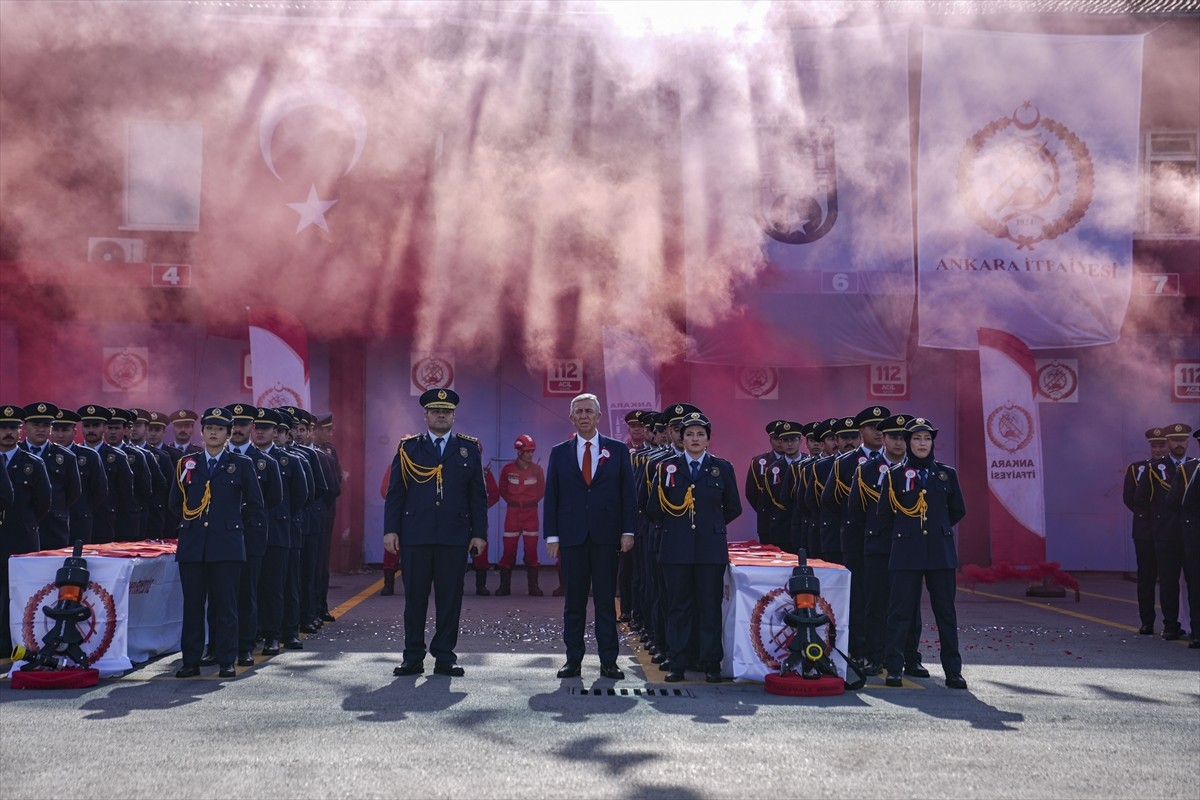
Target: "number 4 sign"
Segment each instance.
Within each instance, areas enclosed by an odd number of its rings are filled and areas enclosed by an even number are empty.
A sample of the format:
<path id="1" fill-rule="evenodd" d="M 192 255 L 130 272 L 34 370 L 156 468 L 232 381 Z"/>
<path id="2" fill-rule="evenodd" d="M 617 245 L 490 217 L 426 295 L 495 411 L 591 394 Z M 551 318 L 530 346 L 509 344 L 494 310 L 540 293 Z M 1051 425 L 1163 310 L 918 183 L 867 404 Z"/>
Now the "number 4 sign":
<path id="1" fill-rule="evenodd" d="M 873 398 L 909 400 L 909 378 L 908 367 L 905 362 L 877 362 L 868 364 L 868 376 L 869 396 Z"/>
<path id="2" fill-rule="evenodd" d="M 151 265 L 152 270 L 151 279 L 151 286 L 155 287 L 190 288 L 190 264 L 162 264 L 156 263 Z"/>

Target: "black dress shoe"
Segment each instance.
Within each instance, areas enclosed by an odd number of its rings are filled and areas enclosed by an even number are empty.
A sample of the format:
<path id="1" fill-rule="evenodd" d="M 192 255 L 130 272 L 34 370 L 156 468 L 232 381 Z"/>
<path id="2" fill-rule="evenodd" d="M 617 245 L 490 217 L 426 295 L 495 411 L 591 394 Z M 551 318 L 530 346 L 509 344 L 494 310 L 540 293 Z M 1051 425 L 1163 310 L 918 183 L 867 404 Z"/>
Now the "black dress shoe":
<path id="1" fill-rule="evenodd" d="M 286 639 L 283 644 L 283 648 L 290 650 L 302 650 L 304 646 L 300 639 L 295 636 Z"/>
<path id="2" fill-rule="evenodd" d="M 670 671 L 670 667 L 668 663 L 664 660 L 663 662 L 658 665 L 659 670 L 665 672 Z"/>
<path id="3" fill-rule="evenodd" d="M 705 677 L 706 682 L 711 683 L 718 683 L 723 682 L 724 678 L 720 669 L 714 669 L 706 670 Z"/>
<path id="4" fill-rule="evenodd" d="M 214 655 L 209 647 L 205 647 L 199 662 L 199 666 L 211 666 L 217 664 L 217 657 Z"/>
<path id="5" fill-rule="evenodd" d="M 220 667 L 218 675 L 221 678 L 232 678 L 236 677 L 236 668 L 232 665 L 225 665 Z"/>
<path id="6" fill-rule="evenodd" d="M 630 622 L 630 617 L 627 613 L 623 613 L 617 617 L 617 623 L 626 623 Z"/>
<path id="7" fill-rule="evenodd" d="M 576 661 L 567 661 L 564 665 L 557 673 L 558 679 L 563 679 L 577 677 L 581 676 L 581 663 Z"/>
<path id="8" fill-rule="evenodd" d="M 249 667 L 254 665 L 254 657 L 253 652 L 247 651 L 240 654 L 236 662 L 237 666 Z"/>
<path id="9" fill-rule="evenodd" d="M 685 679 L 685 673 L 682 671 L 670 671 L 667 675 L 664 680 L 671 683 L 680 682 Z"/>
<path id="10" fill-rule="evenodd" d="M 869 660 L 863 661 L 858 671 L 865 677 L 869 677 L 878 675 L 884 670 L 880 663 Z"/>
<path id="11" fill-rule="evenodd" d="M 278 655 L 280 651 L 280 641 L 277 639 L 270 639 L 265 641 L 261 653 L 265 656 L 271 656 Z"/>
<path id="12" fill-rule="evenodd" d="M 452 677 L 460 677 L 465 675 L 465 669 L 452 663 L 435 663 L 434 674 Z"/>
<path id="13" fill-rule="evenodd" d="M 1193 637 L 1188 646 L 1189 649 L 1200 649 L 1200 638 Z"/>
<path id="14" fill-rule="evenodd" d="M 1173 641 L 1181 639 L 1183 635 L 1183 632 L 1181 628 L 1173 628 L 1169 629 L 1165 629 L 1162 635 L 1163 640 L 1168 641 Z"/>
<path id="15" fill-rule="evenodd" d="M 617 680 L 621 680 L 625 678 L 624 672 L 617 666 L 615 662 L 601 664 L 600 673 L 602 677 Z"/>
<path id="16" fill-rule="evenodd" d="M 889 672 L 885 680 L 885 685 L 889 687 L 901 687 L 903 684 L 902 674 Z"/>
<path id="17" fill-rule="evenodd" d="M 1142 625 L 1138 630 L 1139 635 L 1154 635 L 1154 630 L 1153 625 Z"/>
<path id="18" fill-rule="evenodd" d="M 969 686 L 961 674 L 953 674 L 947 676 L 945 680 L 945 684 L 948 688 L 957 689 L 967 689 Z"/>
<path id="19" fill-rule="evenodd" d="M 653 655 L 651 659 L 652 663 L 658 664 L 662 664 L 668 661 L 668 656 L 663 653 L 658 653 Z"/>
<path id="20" fill-rule="evenodd" d="M 301 625 L 299 629 L 301 633 L 311 634 L 315 633 L 318 629 L 310 623 L 306 623 Z"/>
<path id="21" fill-rule="evenodd" d="M 921 678 L 926 678 L 930 677 L 929 671 L 919 662 L 908 664 L 906 664 L 904 668 L 904 674 L 914 677 Z"/>
<path id="22" fill-rule="evenodd" d="M 319 617 L 322 621 L 327 622 L 332 622 L 337 620 L 333 615 L 328 612 L 323 612 Z"/>
<path id="23" fill-rule="evenodd" d="M 175 678 L 186 678 L 195 677 L 200 674 L 200 670 L 199 666 L 189 666 L 185 665 L 175 672 Z"/>
<path id="24" fill-rule="evenodd" d="M 402 661 L 401 665 L 393 669 L 393 676 L 409 676 L 421 674 L 424 670 L 423 661 L 413 660 L 409 661 Z"/>

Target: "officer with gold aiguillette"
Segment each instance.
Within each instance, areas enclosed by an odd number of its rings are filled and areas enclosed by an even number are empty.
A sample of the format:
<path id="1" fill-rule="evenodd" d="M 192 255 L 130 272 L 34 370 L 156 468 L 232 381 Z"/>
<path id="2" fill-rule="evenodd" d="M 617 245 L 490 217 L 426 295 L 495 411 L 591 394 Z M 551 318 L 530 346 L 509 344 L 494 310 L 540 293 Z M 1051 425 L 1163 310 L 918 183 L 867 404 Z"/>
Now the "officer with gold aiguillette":
<path id="1" fill-rule="evenodd" d="M 428 432 L 403 438 L 393 461 L 385 503 L 384 546 L 388 552 L 400 554 L 405 600 L 404 620 L 405 644 L 401 665 L 393 670 L 398 677 L 423 673 L 426 650 L 425 629 L 430 591 L 434 591 L 436 606 L 435 632 L 427 650 L 435 657 L 435 675 L 463 676 L 455 655 L 463 591 L 463 566 L 469 548 L 482 553 L 487 541 L 487 497 L 478 439 L 452 432 L 459 395 L 451 389 L 430 389 L 420 396 Z"/>

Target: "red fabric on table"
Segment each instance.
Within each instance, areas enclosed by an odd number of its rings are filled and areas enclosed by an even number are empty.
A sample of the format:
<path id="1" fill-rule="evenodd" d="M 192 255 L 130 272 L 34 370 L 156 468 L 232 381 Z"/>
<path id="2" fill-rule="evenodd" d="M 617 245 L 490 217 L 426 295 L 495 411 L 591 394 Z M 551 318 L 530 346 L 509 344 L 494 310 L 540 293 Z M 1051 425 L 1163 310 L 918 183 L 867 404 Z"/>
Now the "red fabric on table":
<path id="1" fill-rule="evenodd" d="M 737 566 L 787 566 L 794 567 L 798 566 L 798 556 L 784 551 L 773 545 L 764 545 L 752 540 L 750 541 L 729 542 L 728 547 L 730 564 Z M 831 569 L 846 569 L 843 565 L 829 563 L 816 559 L 808 559 L 806 565 Z"/>
<path id="2" fill-rule="evenodd" d="M 175 554 L 178 540 L 149 540 L 140 542 L 118 542 L 103 544 L 91 544 L 83 546 L 82 555 L 85 559 L 90 557 L 129 558 L 151 558 Z M 20 554 L 22 556 L 45 556 L 66 558 L 74 554 L 71 547 Z"/>

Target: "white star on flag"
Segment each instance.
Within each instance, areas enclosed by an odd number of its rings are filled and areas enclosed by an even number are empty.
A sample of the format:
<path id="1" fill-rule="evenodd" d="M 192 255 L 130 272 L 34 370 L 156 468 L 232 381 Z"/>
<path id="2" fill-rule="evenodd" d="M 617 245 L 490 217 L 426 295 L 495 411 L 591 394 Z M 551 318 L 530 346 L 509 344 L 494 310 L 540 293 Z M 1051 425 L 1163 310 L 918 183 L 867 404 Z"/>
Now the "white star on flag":
<path id="1" fill-rule="evenodd" d="M 299 214 L 299 218 L 296 233 L 300 232 L 310 225 L 315 224 L 324 231 L 329 232 L 329 228 L 324 215 L 338 200 L 321 201 L 313 184 L 311 185 L 307 200 L 301 203 L 288 203 L 287 206 Z"/>

